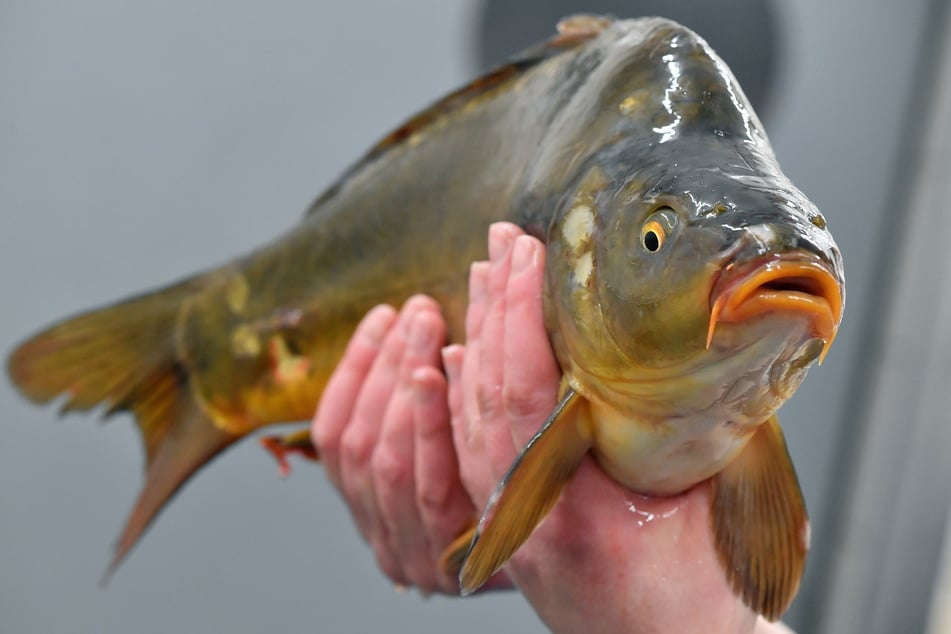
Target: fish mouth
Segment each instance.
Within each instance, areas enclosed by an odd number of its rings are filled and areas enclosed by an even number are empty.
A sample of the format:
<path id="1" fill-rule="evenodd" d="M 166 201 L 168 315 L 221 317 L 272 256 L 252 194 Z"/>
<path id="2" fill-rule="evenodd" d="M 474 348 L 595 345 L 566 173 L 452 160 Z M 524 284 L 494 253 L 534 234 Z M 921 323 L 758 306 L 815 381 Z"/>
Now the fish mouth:
<path id="1" fill-rule="evenodd" d="M 802 314 L 811 320 L 813 336 L 825 342 L 819 357 L 820 365 L 835 337 L 841 319 L 843 300 L 840 283 L 830 268 L 817 257 L 806 253 L 794 253 L 774 256 L 769 259 L 740 264 L 733 262 L 724 267 L 711 292 L 711 312 L 706 345 L 709 350 L 717 323 L 740 323 L 759 316 L 773 313 Z"/>

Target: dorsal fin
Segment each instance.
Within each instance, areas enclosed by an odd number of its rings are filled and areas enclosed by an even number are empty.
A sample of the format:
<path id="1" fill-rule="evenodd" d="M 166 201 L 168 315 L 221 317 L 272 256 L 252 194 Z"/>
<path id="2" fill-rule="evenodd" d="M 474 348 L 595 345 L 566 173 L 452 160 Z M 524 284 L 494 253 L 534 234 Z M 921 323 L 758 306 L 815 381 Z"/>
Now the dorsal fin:
<path id="1" fill-rule="evenodd" d="M 561 20 L 557 26 L 557 34 L 548 40 L 529 48 L 514 56 L 510 60 L 440 99 L 404 122 L 378 142 L 360 159 L 343 173 L 340 178 L 312 204 L 307 212 L 308 216 L 335 195 L 354 173 L 387 153 L 422 134 L 433 125 L 448 116 L 483 99 L 490 99 L 530 69 L 547 60 L 574 49 L 596 36 L 614 21 L 609 18 L 585 15 L 576 15 Z"/>

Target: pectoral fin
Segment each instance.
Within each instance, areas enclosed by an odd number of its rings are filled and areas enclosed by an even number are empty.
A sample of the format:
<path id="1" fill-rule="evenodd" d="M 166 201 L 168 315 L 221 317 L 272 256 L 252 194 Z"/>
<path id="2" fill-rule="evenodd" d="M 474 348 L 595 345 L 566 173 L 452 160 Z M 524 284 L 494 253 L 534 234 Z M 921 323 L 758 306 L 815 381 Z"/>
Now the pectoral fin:
<path id="1" fill-rule="evenodd" d="M 777 419 L 774 415 L 759 428 L 737 458 L 713 479 L 712 517 L 716 547 L 733 590 L 749 607 L 770 620 L 777 620 L 790 604 L 798 589 L 809 545 L 808 520 L 804 502 L 796 475 Z"/>
<path id="2" fill-rule="evenodd" d="M 472 523 L 454 539 L 442 552 L 439 561 L 440 570 L 451 575 L 458 576 L 466 559 L 471 544 L 476 534 L 478 523 L 476 518 L 473 518 Z"/>
<path id="3" fill-rule="evenodd" d="M 467 595 L 479 588 L 506 562 L 531 534 L 542 519 L 550 510 L 591 446 L 590 428 L 585 418 L 579 415 L 579 407 L 584 401 L 569 387 L 561 401 L 540 430 L 527 444 L 493 494 L 480 521 L 460 574 L 461 594 Z"/>

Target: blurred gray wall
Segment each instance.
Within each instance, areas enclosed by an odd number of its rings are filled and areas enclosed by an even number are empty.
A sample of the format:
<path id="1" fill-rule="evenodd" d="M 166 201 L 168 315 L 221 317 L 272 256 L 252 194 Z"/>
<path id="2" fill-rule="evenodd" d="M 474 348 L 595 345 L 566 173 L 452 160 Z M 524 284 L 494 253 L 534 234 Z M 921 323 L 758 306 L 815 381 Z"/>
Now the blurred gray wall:
<path id="1" fill-rule="evenodd" d="M 947 205 L 951 189 L 951 4 L 940 0 L 931 3 L 929 22 L 920 40 L 924 63 L 918 66 L 913 92 L 914 102 L 906 117 L 904 138 L 879 251 L 894 254 L 891 261 L 881 260 L 874 274 L 881 282 L 877 300 L 872 302 L 879 319 L 866 328 L 863 371 L 856 373 L 852 392 L 857 416 L 846 428 L 837 458 L 848 463 L 848 478 L 839 483 L 840 499 L 833 521 L 838 530 L 825 536 L 825 596 L 814 621 L 824 632 L 860 632 L 871 634 L 926 631 L 930 611 L 936 615 L 949 610 L 948 580 L 943 590 L 930 588 L 938 576 L 951 492 L 951 427 L 948 413 L 951 408 L 951 269 L 951 252 L 946 245 L 951 226 Z"/>
<path id="2" fill-rule="evenodd" d="M 6 0 L 0 7 L 0 351 L 52 318 L 173 279 L 246 251 L 291 226 L 314 196 L 391 126 L 474 73 L 479 2 L 355 0 L 347 3 L 156 2 Z M 141 451 L 131 421 L 119 418 L 102 427 L 90 416 L 55 421 L 53 411 L 29 407 L 4 382 L 0 394 L 0 632 L 255 632 L 276 630 L 346 632 L 543 631 L 533 613 L 514 592 L 463 600 L 398 593 L 384 580 L 319 468 L 298 464 L 290 480 L 279 481 L 274 464 L 252 441 L 239 445 L 194 480 L 171 505 L 104 591 L 97 586 L 114 538 L 140 485 Z M 790 621 L 812 632 L 828 594 L 837 502 L 851 462 L 840 460 L 858 406 L 852 401 L 868 321 L 881 313 L 876 273 L 893 254 L 879 248 L 887 217 L 908 111 L 917 106 L 913 92 L 929 7 L 927 0 L 801 1 L 772 3 L 779 30 L 779 65 L 769 101 L 768 131 L 787 174 L 822 208 L 847 260 L 848 296 L 846 321 L 831 354 L 781 414 L 814 521 L 814 555 Z"/>

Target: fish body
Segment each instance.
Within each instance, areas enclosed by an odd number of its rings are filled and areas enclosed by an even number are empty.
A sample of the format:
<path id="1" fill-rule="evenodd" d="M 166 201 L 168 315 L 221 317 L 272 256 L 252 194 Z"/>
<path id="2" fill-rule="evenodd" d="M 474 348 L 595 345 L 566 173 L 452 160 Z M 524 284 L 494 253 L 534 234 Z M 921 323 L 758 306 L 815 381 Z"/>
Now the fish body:
<path id="1" fill-rule="evenodd" d="M 113 567 L 123 558 L 171 496 L 198 469 L 237 440 L 260 428 L 274 423 L 308 420 L 359 319 L 377 303 L 400 303 L 414 293 L 427 293 L 441 302 L 453 339 L 462 339 L 469 263 L 487 256 L 484 237 L 491 222 L 509 219 L 543 238 L 551 214 L 524 204 L 526 174 L 550 121 L 583 81 L 583 70 L 571 62 L 594 31 L 566 32 L 521 54 L 507 64 L 438 101 L 385 137 L 311 205 L 302 221 L 278 239 L 245 256 L 167 287 L 63 320 L 28 339 L 10 354 L 8 373 L 20 392 L 38 404 L 63 398 L 62 413 L 104 407 L 106 415 L 129 410 L 136 418 L 146 453 L 146 481 L 118 540 Z"/>
<path id="2" fill-rule="evenodd" d="M 358 320 L 376 303 L 398 304 L 414 293 L 428 293 L 442 304 L 454 340 L 462 339 L 469 263 L 485 258 L 485 230 L 496 220 L 512 221 L 548 244 L 545 299 L 546 326 L 564 375 L 562 402 L 503 483 L 493 519 L 484 519 L 462 574 L 463 589 L 474 589 L 522 542 L 493 536 L 506 521 L 517 522 L 525 540 L 589 449 L 616 480 L 641 493 L 674 494 L 783 446 L 773 415 L 831 340 L 841 316 L 842 261 L 818 211 L 782 174 L 760 124 L 729 70 L 699 36 L 664 19 L 617 21 L 584 16 L 563 21 L 558 35 L 438 102 L 388 135 L 313 204 L 300 224 L 270 244 L 235 261 L 157 291 L 62 321 L 23 343 L 10 357 L 9 374 L 25 396 L 42 403 L 65 394 L 64 411 L 105 406 L 107 414 L 131 410 L 143 435 L 147 459 L 146 482 L 117 546 L 115 565 L 126 554 L 156 514 L 192 473 L 236 440 L 267 424 L 308 419 Z M 775 617 L 795 591 L 788 583 L 768 601 L 741 579 L 736 590 L 758 611 Z M 533 495 L 534 466 L 553 455 L 560 474 L 557 484 Z M 730 504 L 721 500 L 714 522 L 730 529 Z M 503 514 L 528 496 L 532 517 Z M 780 488 L 799 496 L 790 462 Z M 726 569 L 750 555 L 721 548 Z M 781 523 L 804 522 L 804 512 Z"/>

